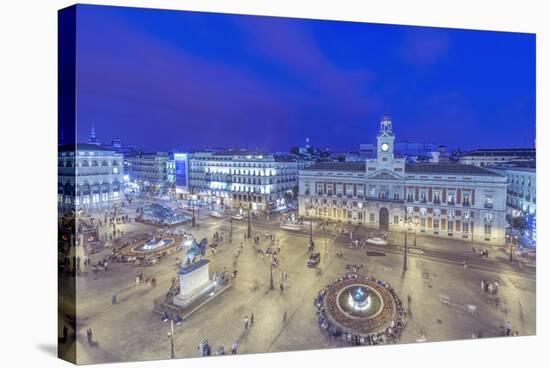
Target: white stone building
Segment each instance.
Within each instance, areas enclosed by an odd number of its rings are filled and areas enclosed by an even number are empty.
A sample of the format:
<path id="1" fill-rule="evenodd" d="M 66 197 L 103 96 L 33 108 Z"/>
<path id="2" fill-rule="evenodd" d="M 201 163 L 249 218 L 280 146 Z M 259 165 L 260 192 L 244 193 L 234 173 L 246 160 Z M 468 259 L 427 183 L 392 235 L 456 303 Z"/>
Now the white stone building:
<path id="1" fill-rule="evenodd" d="M 382 120 L 377 140 L 377 157 L 363 162 L 338 162 L 318 163 L 299 171 L 299 216 L 310 216 L 328 221 L 356 224 L 384 231 L 402 231 L 406 229 L 434 236 L 503 245 L 505 237 L 506 205 L 506 192 L 507 180 L 505 176 L 477 166 L 457 164 L 407 164 L 404 158 L 394 157 L 394 137 L 391 121 L 386 117 Z"/>
<path id="2" fill-rule="evenodd" d="M 94 144 L 67 144 L 58 147 L 58 205 L 65 208 L 84 209 L 103 208 L 108 207 L 115 203 L 120 203 L 123 199 L 123 156 L 102 146 Z"/>
<path id="3" fill-rule="evenodd" d="M 152 153 L 142 153 L 134 155 L 128 158 L 129 166 L 129 178 L 131 182 L 139 185 L 141 190 L 155 194 L 169 193 L 174 190 L 175 180 L 175 163 L 173 155 L 165 152 L 156 152 Z"/>
<path id="4" fill-rule="evenodd" d="M 536 242 L 536 165 L 535 160 L 530 162 L 511 162 L 505 165 L 497 167 L 492 167 L 492 170 L 506 176 L 508 184 L 507 191 L 507 213 L 513 217 L 523 216 L 527 223 L 527 235 Z"/>
<path id="5" fill-rule="evenodd" d="M 253 210 L 262 211 L 271 209 L 284 204 L 287 198 L 292 197 L 297 187 L 298 170 L 306 166 L 309 162 L 299 160 L 294 157 L 286 155 L 275 155 L 270 153 L 235 150 L 213 151 L 196 152 L 189 155 L 189 185 L 191 193 L 199 197 L 206 202 L 235 208 L 242 207 L 247 207 L 250 200 Z"/>
<path id="6" fill-rule="evenodd" d="M 459 159 L 459 163 L 469 165 L 473 165 L 482 167 L 506 164 L 508 162 L 535 161 L 536 151 L 534 148 L 504 148 L 502 149 L 481 149 L 468 152 L 461 155 Z"/>

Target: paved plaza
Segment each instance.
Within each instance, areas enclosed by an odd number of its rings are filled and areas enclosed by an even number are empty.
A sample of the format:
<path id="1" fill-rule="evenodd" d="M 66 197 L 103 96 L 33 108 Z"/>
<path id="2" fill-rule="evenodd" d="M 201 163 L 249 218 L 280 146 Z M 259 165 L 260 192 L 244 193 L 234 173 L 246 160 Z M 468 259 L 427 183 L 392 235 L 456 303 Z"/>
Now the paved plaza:
<path id="1" fill-rule="evenodd" d="M 407 270 L 403 271 L 403 234 L 389 234 L 389 245 L 356 247 L 350 244 L 350 231 L 359 244 L 373 233 L 369 229 L 339 225 L 339 230 L 346 228 L 347 232 L 336 231 L 336 226 L 314 226 L 313 235 L 317 250 L 321 252 L 321 261 L 316 268 L 307 268 L 309 231 L 292 231 L 280 229 L 277 215 L 257 216 L 252 222 L 252 236 L 260 236 L 260 245 L 255 245 L 252 239 L 245 240 L 247 220 L 232 220 L 233 235 L 231 244 L 226 241 L 231 225 L 229 218 L 214 218 L 201 208 L 196 227 L 186 224 L 169 230 L 191 232 L 197 240 L 206 237 L 210 240 L 216 231 L 226 235 L 214 254 L 207 249 L 206 257 L 210 262 L 210 273 L 237 270 L 237 276 L 231 280 L 231 287 L 196 311 L 174 328 L 175 357 L 199 357 L 198 345 L 204 340 L 208 340 L 214 355 L 218 346 L 223 345 L 227 354 L 234 342 L 238 342 L 238 354 L 329 348 L 348 346 L 342 339 L 332 339 L 320 328 L 313 303 L 320 289 L 350 272 L 350 265 L 357 265 L 359 274 L 373 276 L 390 284 L 403 303 L 407 316 L 407 326 L 400 338 L 399 343 L 430 342 L 472 338 L 472 333 L 484 338 L 502 335 L 499 327 L 509 322 L 519 335 L 535 335 L 536 308 L 535 303 L 535 267 L 523 258 L 517 257 L 511 263 L 506 249 L 490 248 L 489 258 L 481 258 L 472 252 L 474 244 L 417 236 L 417 247 L 413 246 L 413 234 L 408 235 L 409 248 Z M 76 346 L 67 346 L 60 349 L 77 349 L 80 364 L 170 358 L 169 324 L 161 321 L 161 316 L 153 311 L 154 301 L 166 294 L 177 271 L 176 261 L 185 258 L 181 251 L 165 256 L 158 264 L 143 266 L 112 262 L 107 271 L 94 273 L 86 266 L 76 280 L 77 313 Z M 259 254 L 254 247 L 265 249 L 270 245 L 265 233 L 273 234 L 280 247 L 279 265 L 273 268 L 274 289 L 270 289 L 270 259 Z M 116 245 L 138 234 L 158 231 L 158 227 L 132 222 L 117 226 L 123 233 L 122 238 L 110 243 Z M 497 306 L 481 292 L 480 280 L 499 281 L 501 303 Z M 111 255 L 113 247 L 109 246 L 91 255 L 92 264 Z M 141 272 L 146 278 L 155 277 L 156 287 L 135 284 L 136 275 Z M 93 344 L 88 343 L 85 332 L 90 327 L 93 331 Z M 250 320 L 252 313 L 255 321 L 245 328 L 245 315 Z M 124 209 L 130 214 L 140 203 Z M 118 304 L 112 304 L 112 298 L 116 293 Z M 242 241 L 243 252 L 237 255 Z"/>

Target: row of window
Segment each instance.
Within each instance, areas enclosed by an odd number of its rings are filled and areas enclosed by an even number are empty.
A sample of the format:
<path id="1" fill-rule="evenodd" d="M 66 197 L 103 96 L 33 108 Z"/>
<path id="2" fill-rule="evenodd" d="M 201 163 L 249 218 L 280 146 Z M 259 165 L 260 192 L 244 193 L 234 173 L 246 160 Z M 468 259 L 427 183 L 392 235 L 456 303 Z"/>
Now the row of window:
<path id="1" fill-rule="evenodd" d="M 447 219 L 429 218 L 419 218 L 419 226 L 422 228 L 432 228 L 435 230 L 445 230 L 451 232 L 455 231 L 459 232 L 468 233 L 471 228 L 469 222 L 446 220 Z M 334 208 L 330 209 L 326 207 L 321 208 L 315 208 L 314 213 L 315 216 L 320 216 L 343 220 L 355 220 L 362 222 L 365 217 L 365 213 L 362 211 L 355 212 L 347 209 Z M 484 226 L 484 233 L 486 236 L 490 236 L 492 227 L 491 223 L 486 223 Z M 375 213 L 368 213 L 370 222 L 375 224 Z M 399 216 L 393 216 L 393 224 L 399 224 Z"/>
<path id="2" fill-rule="evenodd" d="M 109 161 L 105 160 L 101 161 L 101 164 L 100 162 L 96 160 L 92 160 L 91 162 L 87 160 L 81 160 L 78 164 L 79 167 L 90 167 L 88 166 L 96 167 L 101 166 L 106 167 L 104 166 L 109 166 Z M 65 161 L 63 160 L 59 160 L 58 162 L 58 166 L 61 167 L 73 167 L 73 161 L 69 160 Z M 119 161 L 117 160 L 112 160 L 111 162 L 111 166 L 119 166 Z"/>
<path id="3" fill-rule="evenodd" d="M 58 202 L 68 204 L 68 205 L 73 204 L 73 198 L 74 200 L 74 205 L 79 205 L 94 204 L 102 202 L 107 202 L 119 199 L 119 191 L 111 192 L 111 196 L 108 192 L 102 193 L 97 193 L 90 195 L 86 195 L 78 196 L 74 197 L 69 195 L 58 194 Z"/>

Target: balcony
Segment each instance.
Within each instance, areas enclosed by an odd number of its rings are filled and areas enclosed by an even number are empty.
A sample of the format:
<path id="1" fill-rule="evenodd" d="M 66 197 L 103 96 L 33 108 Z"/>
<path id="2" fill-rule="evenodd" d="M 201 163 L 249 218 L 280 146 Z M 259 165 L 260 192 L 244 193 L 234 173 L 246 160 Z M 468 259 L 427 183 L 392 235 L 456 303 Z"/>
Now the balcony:
<path id="1" fill-rule="evenodd" d="M 441 203 L 440 199 L 434 199 L 433 203 L 436 204 L 441 204 Z"/>
<path id="2" fill-rule="evenodd" d="M 403 203 L 404 201 L 400 199 L 394 199 L 387 197 L 382 197 L 366 196 L 365 198 L 366 200 L 377 201 L 388 202 L 399 203 Z"/>
<path id="3" fill-rule="evenodd" d="M 447 205 L 452 205 L 453 206 L 457 204 L 453 201 L 449 201 L 448 200 Z"/>

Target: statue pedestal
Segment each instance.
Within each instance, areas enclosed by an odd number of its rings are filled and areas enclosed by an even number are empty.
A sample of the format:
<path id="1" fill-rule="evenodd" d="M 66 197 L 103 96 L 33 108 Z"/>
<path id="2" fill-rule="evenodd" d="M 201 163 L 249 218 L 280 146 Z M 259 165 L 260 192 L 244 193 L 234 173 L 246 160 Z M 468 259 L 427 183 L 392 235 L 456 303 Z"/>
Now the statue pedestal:
<path id="1" fill-rule="evenodd" d="M 209 279 L 209 260 L 203 259 L 192 264 L 181 267 L 178 273 L 180 285 L 180 293 L 173 298 L 173 303 L 180 307 L 185 307 L 210 291 L 215 284 Z"/>

